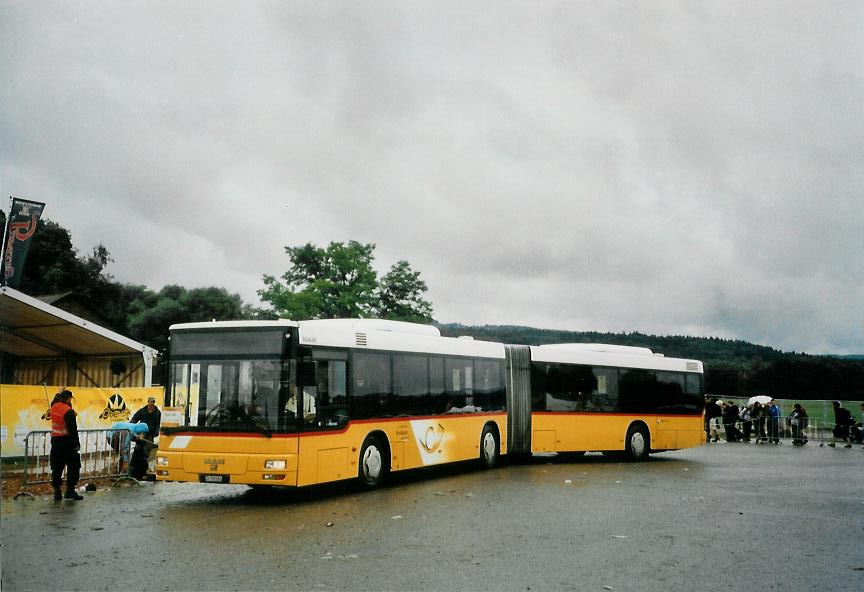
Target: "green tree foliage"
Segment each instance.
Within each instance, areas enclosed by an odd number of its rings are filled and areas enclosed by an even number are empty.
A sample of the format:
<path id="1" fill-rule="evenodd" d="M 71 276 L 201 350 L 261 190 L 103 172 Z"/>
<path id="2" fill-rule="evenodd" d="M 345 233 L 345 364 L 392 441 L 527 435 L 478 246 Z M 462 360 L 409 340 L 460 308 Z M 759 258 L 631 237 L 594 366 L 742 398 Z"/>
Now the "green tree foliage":
<path id="1" fill-rule="evenodd" d="M 266 287 L 258 292 L 262 301 L 269 302 L 274 312 L 283 317 L 297 319 L 311 319 L 368 316 L 372 313 L 378 276 L 372 267 L 374 244 L 332 242 L 324 249 L 308 243 L 304 246 L 284 247 L 291 260 L 291 267 L 279 278 L 267 275 L 262 278 Z"/>
<path id="2" fill-rule="evenodd" d="M 377 314 L 382 318 L 412 322 L 429 323 L 432 319 L 432 307 L 431 303 L 423 299 L 422 295 L 427 291 L 427 285 L 420 277 L 420 272 L 413 271 L 407 260 L 399 260 L 381 280 L 378 290 L 378 305 Z"/>
<path id="3" fill-rule="evenodd" d="M 123 306 L 125 289 L 104 271 L 112 259 L 106 247 L 99 243 L 87 256 L 82 256 L 73 245 L 71 234 L 67 229 L 48 219 L 43 218 L 39 221 L 28 251 L 19 290 L 33 296 L 57 295 L 72 292 L 79 301 L 87 302 L 90 309 L 110 329 L 122 333 L 126 331 L 126 314 Z M 5 213 L 0 212 L 0 224 L 5 224 Z"/>
<path id="4" fill-rule="evenodd" d="M 36 231 L 29 247 L 19 290 L 25 293 L 36 296 L 73 292 L 84 300 L 100 296 L 113 281 L 110 275 L 104 273 L 105 266 L 112 260 L 108 251 L 102 244 L 97 245 L 88 256 L 81 256 L 73 246 L 71 236 L 68 230 L 48 219 L 43 219 L 38 222 Z M 5 224 L 5 213 L 2 222 Z"/>
<path id="5" fill-rule="evenodd" d="M 363 244 L 356 241 L 344 242 L 331 242 L 325 249 L 309 243 L 285 249 L 291 260 L 291 267 L 279 278 L 267 274 L 262 278 L 266 287 L 258 292 L 262 300 L 270 304 L 273 314 L 291 319 L 308 319 L 370 317 L 374 316 L 391 319 L 427 321 L 431 319 L 432 306 L 420 296 L 427 289 L 418 272 L 413 271 L 407 261 L 401 261 L 394 265 L 379 284 L 373 264 L 375 243 Z"/>
<path id="6" fill-rule="evenodd" d="M 243 318 L 243 302 L 238 294 L 230 294 L 224 288 L 208 287 L 188 290 L 180 286 L 170 285 L 164 287 L 158 294 L 151 291 L 143 291 L 130 303 L 128 324 L 130 337 L 163 351 L 167 346 L 167 335 L 169 326 L 176 323 L 218 320 L 235 320 Z"/>

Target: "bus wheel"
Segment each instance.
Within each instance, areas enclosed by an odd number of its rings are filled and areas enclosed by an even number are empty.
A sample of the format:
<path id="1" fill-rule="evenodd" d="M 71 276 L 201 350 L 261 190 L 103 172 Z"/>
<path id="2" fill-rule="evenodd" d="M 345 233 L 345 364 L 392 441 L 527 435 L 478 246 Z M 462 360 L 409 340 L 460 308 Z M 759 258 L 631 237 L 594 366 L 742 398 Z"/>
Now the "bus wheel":
<path id="1" fill-rule="evenodd" d="M 382 445 L 379 439 L 373 436 L 366 439 L 361 448 L 359 459 L 359 479 L 362 485 L 368 488 L 374 488 L 380 486 L 383 482 L 388 471 L 388 467 L 385 458 L 386 449 Z"/>
<path id="2" fill-rule="evenodd" d="M 489 425 L 485 426 L 481 436 L 480 451 L 480 463 L 482 468 L 492 468 L 497 464 L 499 457 L 499 445 L 497 436 L 494 430 Z"/>
<path id="3" fill-rule="evenodd" d="M 626 439 L 626 454 L 629 459 L 634 460 L 643 460 L 647 459 L 649 452 L 650 437 L 646 429 L 642 426 L 632 426 L 628 431 Z"/>

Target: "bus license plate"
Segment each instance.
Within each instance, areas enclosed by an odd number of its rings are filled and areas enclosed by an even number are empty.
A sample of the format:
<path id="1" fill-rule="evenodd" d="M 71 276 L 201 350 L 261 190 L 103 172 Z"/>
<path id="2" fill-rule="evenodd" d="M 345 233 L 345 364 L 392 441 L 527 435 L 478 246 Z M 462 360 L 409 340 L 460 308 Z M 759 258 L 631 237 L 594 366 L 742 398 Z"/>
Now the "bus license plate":
<path id="1" fill-rule="evenodd" d="M 206 483 L 229 483 L 229 475 L 202 475 L 202 481 Z"/>

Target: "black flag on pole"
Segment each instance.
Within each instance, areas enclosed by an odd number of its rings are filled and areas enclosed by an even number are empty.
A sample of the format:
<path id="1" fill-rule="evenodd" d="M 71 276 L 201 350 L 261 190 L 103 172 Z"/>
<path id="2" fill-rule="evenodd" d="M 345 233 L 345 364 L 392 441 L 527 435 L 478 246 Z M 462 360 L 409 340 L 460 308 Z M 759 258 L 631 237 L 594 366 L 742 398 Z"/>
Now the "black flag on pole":
<path id="1" fill-rule="evenodd" d="M 45 206 L 43 203 L 12 198 L 12 204 L 11 211 L 7 219 L 4 237 L 2 261 L 2 275 L 0 275 L 0 281 L 4 285 L 17 289 L 21 280 L 25 260 L 30 243 Z"/>

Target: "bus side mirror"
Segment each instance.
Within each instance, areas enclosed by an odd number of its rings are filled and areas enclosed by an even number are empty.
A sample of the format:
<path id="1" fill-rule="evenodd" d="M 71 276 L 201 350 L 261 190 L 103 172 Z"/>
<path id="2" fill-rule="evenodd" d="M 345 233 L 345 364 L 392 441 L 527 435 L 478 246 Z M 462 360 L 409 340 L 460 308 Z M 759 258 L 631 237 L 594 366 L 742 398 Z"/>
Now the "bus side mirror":
<path id="1" fill-rule="evenodd" d="M 316 370 L 316 366 L 315 362 L 309 361 L 301 361 L 299 366 L 300 380 L 302 385 L 307 386 L 315 386 L 317 383 Z"/>

